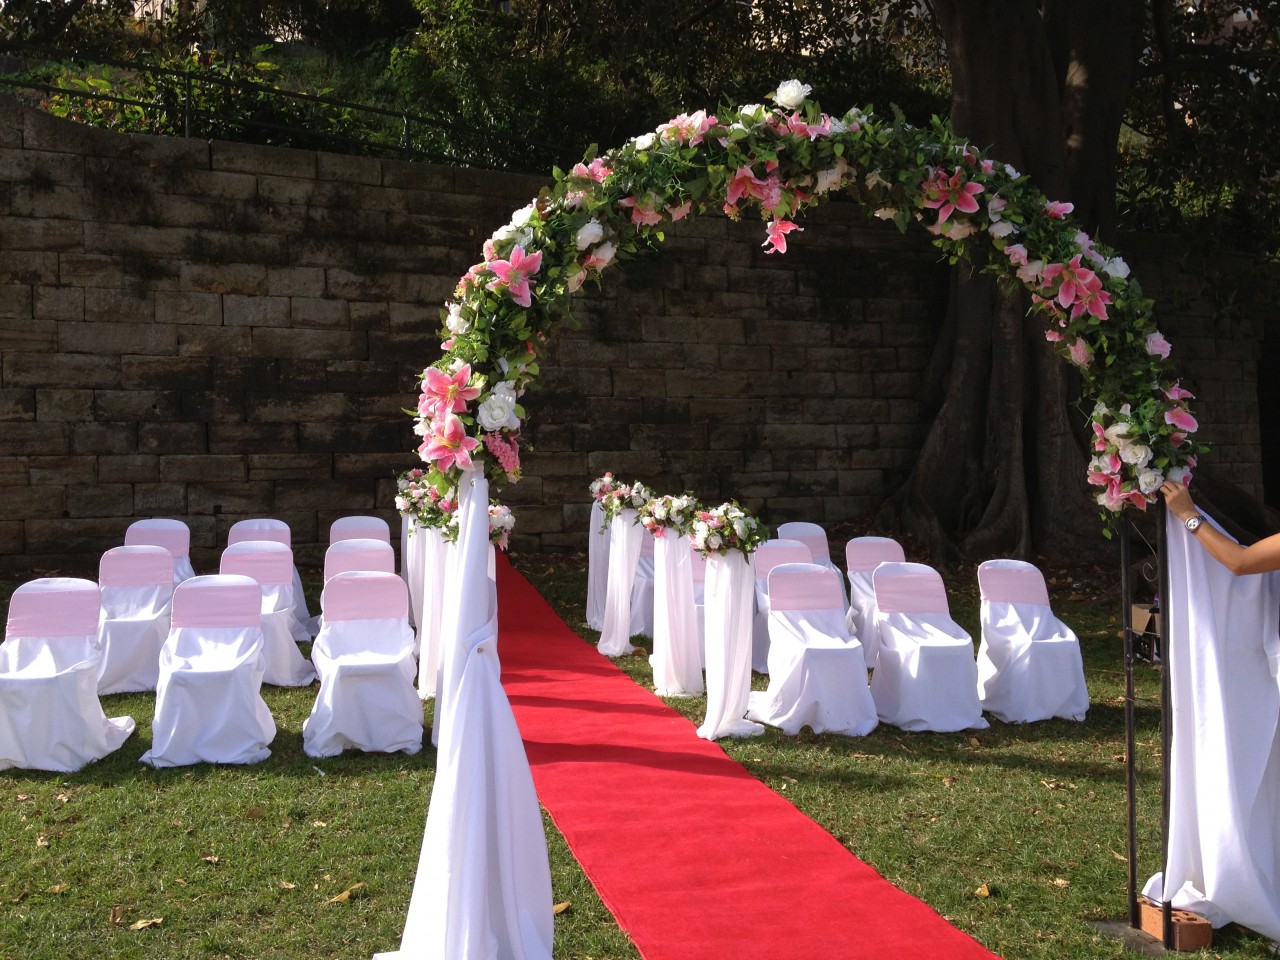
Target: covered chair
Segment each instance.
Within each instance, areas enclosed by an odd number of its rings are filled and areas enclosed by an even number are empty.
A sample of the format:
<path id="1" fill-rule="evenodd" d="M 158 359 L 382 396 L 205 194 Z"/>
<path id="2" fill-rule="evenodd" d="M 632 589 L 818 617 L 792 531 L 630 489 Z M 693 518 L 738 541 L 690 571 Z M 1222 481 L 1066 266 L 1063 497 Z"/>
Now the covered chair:
<path id="1" fill-rule="evenodd" d="M 841 587 L 842 598 L 844 594 L 844 588 L 839 570 L 831 558 L 829 542 L 826 530 L 820 524 L 803 521 L 791 521 L 779 525 L 776 531 L 777 538 L 795 540 L 805 544 L 809 549 L 812 556 L 812 562 L 837 573 L 837 585 Z"/>
<path id="2" fill-rule="evenodd" d="M 101 607 L 97 638 L 102 651 L 97 688 L 99 694 L 156 690 L 159 673 L 159 655 L 169 632 L 171 605 L 174 588 L 172 555 L 163 547 L 148 545 L 114 547 L 104 553 L 99 562 L 99 584 L 101 591 Z"/>
<path id="3" fill-rule="evenodd" d="M 149 518 L 132 522 L 125 531 L 124 546 L 145 545 L 159 546 L 168 550 L 172 558 L 174 586 L 195 575 L 190 558 L 190 530 L 182 520 L 162 518 Z"/>
<path id="4" fill-rule="evenodd" d="M 119 749 L 136 727 L 132 717 L 106 718 L 96 692 L 100 658 L 97 634 L 101 601 L 99 587 L 91 581 L 77 578 L 43 578 L 20 585 L 11 597 L 4 644 L 0 644 L 0 770 L 12 767 L 70 773 Z"/>
<path id="5" fill-rule="evenodd" d="M 588 580 L 586 604 L 586 623 L 592 630 L 603 631 L 607 585 L 610 538 L 609 528 L 605 521 L 604 507 L 600 500 L 594 499 L 591 505 L 588 535 Z"/>
<path id="6" fill-rule="evenodd" d="M 867 536 L 850 539 L 845 548 L 849 599 L 848 622 L 851 631 L 862 645 L 868 669 L 875 669 L 879 645 L 875 616 L 876 610 L 872 573 L 881 562 L 901 562 L 905 560 L 904 550 L 898 542 L 888 537 Z"/>
<path id="7" fill-rule="evenodd" d="M 1043 574 L 1034 564 L 1010 558 L 986 561 L 979 566 L 981 641 L 977 657 L 979 698 L 984 709 L 1004 722 L 1031 722 L 1055 717 L 1083 721 L 1090 705 L 1078 639 L 1074 632 L 1053 614 Z"/>
<path id="8" fill-rule="evenodd" d="M 334 756 L 349 748 L 363 751 L 417 753 L 422 747 L 424 724 L 422 703 L 413 682 L 418 668 L 413 656 L 414 634 L 408 623 L 408 592 L 403 580 L 391 572 L 350 572 L 339 573 L 326 582 L 322 595 L 323 625 L 311 652 L 322 682 L 313 708 L 303 727 L 304 751 L 313 757 Z"/>
<path id="9" fill-rule="evenodd" d="M 222 553 L 219 573 L 245 575 L 256 581 L 261 589 L 261 628 L 263 636 L 262 656 L 265 667 L 263 682 L 277 686 L 307 686 L 317 677 L 313 666 L 302 656 L 292 634 L 296 600 L 293 583 L 293 551 L 279 542 L 250 540 L 230 545 Z"/>
<path id="10" fill-rule="evenodd" d="M 747 718 L 779 728 L 788 735 L 795 735 L 806 725 L 816 733 L 828 732 L 853 736 L 867 735 L 879 722 L 869 688 L 861 645 L 848 632 L 840 573 L 817 564 L 798 563 L 777 565 L 769 572 L 769 685 L 766 691 L 752 691 Z"/>
<path id="11" fill-rule="evenodd" d="M 812 555 L 808 547 L 800 541 L 777 538 L 764 541 L 751 556 L 751 565 L 755 582 L 755 600 L 753 625 L 751 666 L 754 673 L 768 674 L 769 624 L 769 613 L 768 574 L 775 566 L 785 563 L 812 564 Z"/>
<path id="12" fill-rule="evenodd" d="M 952 620 L 941 575 L 925 564 L 884 562 L 873 573 L 880 650 L 870 687 L 880 721 L 907 731 L 950 732 L 987 727 L 977 695 L 977 674 L 972 637 Z"/>
<path id="13" fill-rule="evenodd" d="M 364 538 L 342 540 L 332 543 L 326 550 L 324 566 L 324 580 L 326 584 L 335 575 L 346 572 L 380 572 L 393 573 L 395 569 L 394 549 L 386 541 Z"/>
<path id="14" fill-rule="evenodd" d="M 276 542 L 292 549 L 291 529 L 285 521 L 272 518 L 253 518 L 234 522 L 228 531 L 228 546 L 242 542 L 255 540 Z M 295 565 L 293 572 L 294 604 L 290 631 L 297 642 L 310 642 L 318 627 L 308 608 L 301 579 Z"/>
<path id="15" fill-rule="evenodd" d="M 376 539 L 387 543 L 391 542 L 390 527 L 386 520 L 375 516 L 357 515 L 338 518 L 331 523 L 329 534 L 329 544 L 348 539 Z"/>
<path id="16" fill-rule="evenodd" d="M 261 590 L 257 582 L 245 575 L 217 575 L 193 577 L 175 590 L 170 634 L 162 651 L 153 728 L 153 746 L 140 760 L 158 768 L 202 763 L 251 764 L 267 759 L 277 728 L 260 691 L 266 662 L 262 659 Z"/>

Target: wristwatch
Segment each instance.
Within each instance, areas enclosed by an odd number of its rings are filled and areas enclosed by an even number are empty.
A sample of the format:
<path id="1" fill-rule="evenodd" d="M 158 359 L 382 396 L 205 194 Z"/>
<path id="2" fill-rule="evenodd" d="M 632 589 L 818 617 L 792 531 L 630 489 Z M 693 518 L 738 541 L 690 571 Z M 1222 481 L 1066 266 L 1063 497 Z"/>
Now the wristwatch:
<path id="1" fill-rule="evenodd" d="M 1204 516 L 1200 514 L 1196 514 L 1184 520 L 1185 529 L 1194 534 L 1205 520 Z"/>

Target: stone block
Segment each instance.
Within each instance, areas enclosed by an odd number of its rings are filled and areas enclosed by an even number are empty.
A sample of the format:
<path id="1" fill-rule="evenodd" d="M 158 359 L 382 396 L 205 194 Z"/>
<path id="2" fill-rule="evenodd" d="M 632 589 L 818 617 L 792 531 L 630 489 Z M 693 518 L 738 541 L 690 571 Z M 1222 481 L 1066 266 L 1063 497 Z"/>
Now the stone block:
<path id="1" fill-rule="evenodd" d="M 33 302 L 31 285 L 6 283 L 0 285 L 0 319 L 29 320 L 33 318 Z"/>
<path id="2" fill-rule="evenodd" d="M 209 144 L 211 169 L 215 171 L 227 171 L 266 176 L 281 176 L 314 179 L 317 172 L 317 154 L 309 151 L 293 150 L 249 144 L 214 141 Z"/>
<path id="3" fill-rule="evenodd" d="M 195 390 L 214 381 L 215 362 L 209 357 L 163 357 L 125 356 L 120 359 L 120 386 L 126 391 L 149 390 Z"/>
<path id="4" fill-rule="evenodd" d="M 265 294 L 275 297 L 292 297 L 321 298 L 325 292 L 325 277 L 323 268 L 314 267 L 278 266 L 267 268 Z"/>
<path id="5" fill-rule="evenodd" d="M 189 510 L 194 513 L 219 515 L 226 514 L 257 516 L 271 516 L 275 508 L 274 497 L 275 486 L 269 481 L 259 480 L 247 482 L 191 482 L 186 485 Z"/>
<path id="6" fill-rule="evenodd" d="M 226 326 L 287 327 L 290 321 L 290 300 L 284 297 L 250 296 L 235 294 L 225 294 L 223 298 L 223 322 Z"/>
<path id="7" fill-rule="evenodd" d="M 67 486 L 66 490 L 66 515 L 73 518 L 88 517 L 129 517 L 133 511 L 133 485 L 128 483 L 99 483 Z"/>
<path id="8" fill-rule="evenodd" d="M 177 390 L 136 389 L 118 391 L 102 390 L 96 391 L 93 402 L 94 418 L 99 420 L 172 421 L 180 418 L 180 394 Z"/>
<path id="9" fill-rule="evenodd" d="M 96 459 L 98 481 L 106 483 L 135 483 L 156 482 L 159 478 L 158 461 L 155 455 L 134 454 L 121 456 L 101 456 Z"/>
<path id="10" fill-rule="evenodd" d="M 307 484 L 312 481 L 329 479 L 333 475 L 332 456 L 317 453 L 305 454 L 293 452 L 252 453 L 247 456 L 248 477 L 252 481 L 302 481 Z"/>
<path id="11" fill-rule="evenodd" d="M 42 422 L 82 422 L 94 420 L 94 391 L 89 389 L 59 388 L 35 389 L 36 419 Z"/>
<path id="12" fill-rule="evenodd" d="M 185 515 L 188 510 L 187 484 L 179 483 L 160 483 L 138 482 L 133 484 L 133 514 L 140 517 L 174 515 Z"/>
<path id="13" fill-rule="evenodd" d="M 108 549 L 121 544 L 128 519 L 123 517 L 82 517 L 65 519 L 30 519 L 25 524 L 25 548 L 29 557 L 45 556 L 62 558 L 62 562 L 77 560 L 85 565 L 84 572 L 92 576 L 98 559 Z"/>
<path id="14" fill-rule="evenodd" d="M 64 444 L 66 451 L 78 455 L 121 455 L 137 453 L 137 426 L 130 423 L 78 423 L 69 426 L 69 445 Z M 53 449 L 44 449 L 42 453 L 55 453 Z"/>
<path id="15" fill-rule="evenodd" d="M 349 324 L 348 306 L 346 300 L 295 296 L 290 299 L 290 320 L 294 328 L 346 329 Z"/>
<path id="16" fill-rule="evenodd" d="M 11 386 L 26 386 L 41 387 L 53 384 L 66 384 L 81 388 L 111 388 L 120 386 L 120 359 L 113 355 L 98 356 L 83 354 L 53 353 L 6 353 L 3 358 L 3 381 Z"/>
<path id="17" fill-rule="evenodd" d="M 155 319 L 154 294 L 146 292 L 133 293 L 122 290 L 91 289 L 85 291 L 85 320 L 89 322 L 106 322 L 140 324 L 149 324 Z"/>
<path id="18" fill-rule="evenodd" d="M 87 220 L 91 218 L 92 204 L 95 198 L 92 191 L 81 186 L 58 186 L 48 187 L 14 183 L 9 207 L 14 215 L 25 217 L 46 217 L 52 219 Z"/>
<path id="19" fill-rule="evenodd" d="M 248 399 L 248 411 L 249 421 L 255 423 L 275 422 L 280 423 L 326 423 L 352 420 L 354 412 L 349 399 L 344 395 L 326 394 L 277 396 L 251 395 Z"/>
<path id="20" fill-rule="evenodd" d="M 67 502 L 67 487 L 62 484 L 35 486 L 0 486 L 0 502 L 5 503 L 5 511 L 8 516 L 29 520 L 35 518 L 55 518 L 64 516 Z"/>
<path id="21" fill-rule="evenodd" d="M 39 251 L 10 251 L 0 250 L 0 284 L 37 285 L 53 285 L 58 282 L 59 272 L 59 255 L 53 252 Z"/>
<path id="22" fill-rule="evenodd" d="M 177 330 L 178 355 L 182 357 L 228 357 L 247 356 L 252 353 L 253 333 L 251 328 L 245 327 L 236 328 L 175 325 Z"/>
<path id="23" fill-rule="evenodd" d="M 85 243 L 85 224 L 80 220 L 63 220 L 9 215 L 0 219 L 0 248 L 8 250 L 67 252 L 83 250 Z"/>
<path id="24" fill-rule="evenodd" d="M 330 331 L 260 328 L 253 331 L 253 348 L 257 355 L 271 357 L 326 360 L 336 358 L 344 358 L 356 360 L 366 359 L 368 355 L 367 333 L 360 331 Z"/>
<path id="25" fill-rule="evenodd" d="M 335 154 L 321 152 L 316 154 L 317 164 L 316 177 L 320 180 L 334 180 L 349 184 L 366 184 L 376 186 L 381 185 L 383 174 L 382 163 L 380 159 Z"/>
<path id="26" fill-rule="evenodd" d="M 117 255 L 64 252 L 59 254 L 59 283 L 70 286 L 100 288 L 116 290 L 123 286 L 124 280 L 123 260 Z"/>
<path id="27" fill-rule="evenodd" d="M 222 306 L 222 297 L 215 293 L 172 291 L 156 291 L 154 303 L 155 318 L 157 322 L 171 324 L 188 324 L 217 326 L 223 323 Z"/>
<path id="28" fill-rule="evenodd" d="M 36 392 L 30 388 L 14 387 L 0 388 L 0 421 L 7 422 L 13 422 L 32 421 L 36 419 Z"/>
<path id="29" fill-rule="evenodd" d="M 164 455 L 179 455 L 194 459 L 207 452 L 206 424 L 199 422 L 144 422 L 137 425 L 137 452 Z M 162 461 L 162 479 L 181 479 L 164 474 L 164 465 Z"/>
<path id="30" fill-rule="evenodd" d="M 125 354 L 154 355 L 174 355 L 177 351 L 177 326 L 172 324 L 117 322 L 105 319 L 79 323 L 70 322 L 58 324 L 59 345 L 64 352 L 117 356 Z"/>
<path id="31" fill-rule="evenodd" d="M 240 423 L 210 422 L 209 427 L 209 453 L 214 454 L 275 454 L 282 455 L 294 453 L 298 447 L 298 427 L 293 423 L 286 422 L 272 423 Z"/>
<path id="32" fill-rule="evenodd" d="M 56 321 L 82 321 L 85 317 L 84 308 L 85 302 L 84 289 L 77 287 L 37 286 L 34 291 L 33 314 L 36 319 Z"/>
<path id="33" fill-rule="evenodd" d="M 25 549 L 24 522 L 16 520 L 0 521 L 0 556 L 10 556 L 23 553 Z"/>
<path id="34" fill-rule="evenodd" d="M 243 482 L 247 480 L 247 466 L 245 457 L 230 455 L 163 455 L 159 456 L 159 473 L 162 481 L 217 482 Z"/>
<path id="35" fill-rule="evenodd" d="M 284 512 L 313 510 L 322 505 L 328 510 L 360 512 L 371 510 L 375 507 L 375 485 L 367 480 L 356 479 L 340 480 L 314 478 L 306 484 L 284 483 L 276 484 L 275 509 Z"/>
<path id="36" fill-rule="evenodd" d="M 332 422 L 303 422 L 298 424 L 299 438 L 299 450 L 303 452 L 329 454 L 336 450 L 340 450 L 347 454 L 374 453 L 383 453 L 390 450 L 412 451 L 421 442 L 413 434 L 409 418 L 405 417 L 403 424 L 367 424 Z"/>

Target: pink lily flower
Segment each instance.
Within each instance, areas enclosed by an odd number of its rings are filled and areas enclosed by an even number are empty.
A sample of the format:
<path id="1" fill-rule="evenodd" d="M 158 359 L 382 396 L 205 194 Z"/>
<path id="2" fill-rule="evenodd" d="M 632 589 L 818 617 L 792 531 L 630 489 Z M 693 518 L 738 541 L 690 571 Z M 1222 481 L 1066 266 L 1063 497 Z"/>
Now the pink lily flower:
<path id="1" fill-rule="evenodd" d="M 1160 331 L 1156 331 L 1146 336 L 1146 349 L 1148 354 L 1154 356 L 1159 356 L 1166 359 L 1170 356 L 1171 350 L 1171 345 Z"/>
<path id="2" fill-rule="evenodd" d="M 1086 312 L 1099 319 L 1107 319 L 1107 306 L 1111 301 L 1111 295 L 1102 288 L 1101 281 L 1095 277 L 1093 281 L 1086 285 L 1084 293 L 1079 296 L 1071 309 L 1071 318 L 1075 319 Z"/>
<path id="3" fill-rule="evenodd" d="M 803 228 L 790 221 L 774 219 L 770 221 L 767 227 L 767 240 L 761 245 L 766 247 L 766 254 L 779 253 L 785 253 L 787 249 L 786 234 L 793 231 L 803 232 Z"/>
<path id="4" fill-rule="evenodd" d="M 1107 437 L 1106 432 L 1102 425 L 1095 420 L 1091 425 L 1095 436 L 1093 448 L 1095 452 L 1102 452 L 1106 450 L 1110 444 L 1110 439 Z"/>
<path id="5" fill-rule="evenodd" d="M 938 224 L 945 222 L 954 211 L 969 213 L 977 212 L 979 206 L 975 197 L 986 190 L 982 184 L 972 181 L 966 182 L 962 171 L 958 166 L 949 178 L 943 170 L 935 171 L 931 179 L 926 181 L 922 186 L 925 193 L 924 206 L 938 209 Z"/>
<path id="6" fill-rule="evenodd" d="M 638 226 L 653 226 L 661 223 L 663 219 L 662 214 L 655 210 L 651 198 L 641 201 L 635 197 L 628 197 L 618 201 L 619 206 L 632 208 L 631 217 L 632 222 Z"/>
<path id="7" fill-rule="evenodd" d="M 541 250 L 528 256 L 520 245 L 516 245 L 512 251 L 508 260 L 495 260 L 488 265 L 490 270 L 496 275 L 496 279 L 487 284 L 487 289 L 494 290 L 501 286 L 505 286 L 513 301 L 519 305 L 528 308 L 531 304 L 531 290 L 528 279 L 539 271 L 542 257 Z"/>
<path id="8" fill-rule="evenodd" d="M 466 411 L 468 401 L 478 398 L 481 388 L 468 386 L 471 375 L 470 364 L 465 364 L 452 375 L 437 367 L 430 367 L 425 370 L 418 412 L 429 415 L 445 414 Z"/>
<path id="9" fill-rule="evenodd" d="M 1063 219 L 1074 210 L 1074 204 L 1067 202 L 1047 201 L 1044 208 L 1049 217 L 1055 219 Z"/>
<path id="10" fill-rule="evenodd" d="M 1024 266 L 1028 263 L 1028 253 L 1024 244 L 1011 244 L 1004 247 L 1004 252 L 1012 264 Z"/>
<path id="11" fill-rule="evenodd" d="M 1188 433 L 1192 433 L 1198 431 L 1198 421 L 1184 407 L 1178 406 L 1166 411 L 1164 417 L 1166 424 L 1176 427 Z"/>
<path id="12" fill-rule="evenodd" d="M 1045 339 L 1050 342 L 1059 342 L 1063 340 L 1062 334 L 1055 330 L 1050 329 L 1045 331 Z"/>
<path id="13" fill-rule="evenodd" d="M 692 204 L 690 200 L 686 200 L 685 202 L 677 206 L 667 206 L 666 210 L 672 221 L 677 222 L 683 219 L 690 213 Z"/>
<path id="14" fill-rule="evenodd" d="M 428 435 L 418 450 L 419 454 L 424 461 L 436 464 L 440 470 L 447 471 L 452 468 L 467 469 L 472 465 L 471 451 L 479 445 L 479 440 L 466 434 L 465 427 L 460 419 L 452 414 L 446 413 L 441 421 L 432 422 L 433 432 Z"/>
<path id="15" fill-rule="evenodd" d="M 602 158 L 596 158 L 588 165 L 578 162 L 571 170 L 571 176 L 591 179 L 601 184 L 612 171 Z"/>
<path id="16" fill-rule="evenodd" d="M 1175 401 L 1183 399 L 1195 399 L 1194 394 L 1182 387 L 1177 380 L 1173 385 L 1163 390 L 1165 398 L 1171 401 Z"/>
<path id="17" fill-rule="evenodd" d="M 730 180 L 726 192 L 726 204 L 734 206 L 744 197 L 758 199 L 762 196 L 761 192 L 766 184 L 756 178 L 750 167 L 745 166 L 738 169 Z"/>
<path id="18" fill-rule="evenodd" d="M 1097 283 L 1099 288 L 1102 284 L 1097 279 L 1095 272 L 1081 266 L 1079 253 L 1067 264 L 1057 263 L 1044 267 L 1042 274 L 1047 286 L 1049 281 L 1061 277 L 1060 284 L 1055 298 L 1062 307 L 1069 307 L 1080 297 L 1089 292 L 1089 284 Z"/>

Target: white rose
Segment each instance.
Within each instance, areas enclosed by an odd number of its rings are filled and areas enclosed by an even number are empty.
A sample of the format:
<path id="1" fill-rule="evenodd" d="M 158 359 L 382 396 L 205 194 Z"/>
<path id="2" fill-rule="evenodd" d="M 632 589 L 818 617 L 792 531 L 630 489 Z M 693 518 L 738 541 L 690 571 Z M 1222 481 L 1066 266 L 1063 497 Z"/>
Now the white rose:
<path id="1" fill-rule="evenodd" d="M 717 533 L 711 533 L 706 539 L 706 547 L 711 550 L 719 550 L 723 543 L 722 537 Z"/>
<path id="2" fill-rule="evenodd" d="M 448 314 L 446 320 L 446 326 L 449 331 L 455 334 L 465 334 L 471 331 L 472 323 L 462 315 L 462 305 L 456 302 L 448 303 Z"/>
<path id="3" fill-rule="evenodd" d="M 1157 470 L 1144 470 L 1139 473 L 1138 482 L 1140 491 L 1145 494 L 1149 494 L 1158 490 L 1163 483 L 1164 479 L 1162 474 Z"/>
<path id="4" fill-rule="evenodd" d="M 633 139 L 634 148 L 638 151 L 645 151 L 651 149 L 655 141 L 655 135 L 652 133 L 647 133 Z"/>
<path id="5" fill-rule="evenodd" d="M 1172 482 L 1181 483 L 1185 484 L 1191 476 L 1191 469 L 1185 466 L 1179 466 L 1170 469 L 1167 475 L 1167 479 Z"/>
<path id="6" fill-rule="evenodd" d="M 494 432 L 502 428 L 517 429 L 521 423 L 515 412 L 516 400 L 513 386 L 507 381 L 496 386 L 490 394 L 480 405 L 477 412 L 477 420 L 483 429 L 489 432 Z"/>
<path id="7" fill-rule="evenodd" d="M 1105 260 L 1103 267 L 1104 272 L 1117 279 L 1123 279 L 1128 277 L 1130 273 L 1130 269 L 1126 262 L 1120 257 L 1116 256 Z"/>
<path id="8" fill-rule="evenodd" d="M 1151 448 L 1143 444 L 1131 443 L 1121 443 L 1118 448 L 1118 454 L 1123 462 L 1140 467 L 1145 467 L 1150 460 L 1152 455 Z"/>
<path id="9" fill-rule="evenodd" d="M 785 109 L 794 110 L 800 106 L 811 91 L 810 86 L 793 79 L 783 82 L 772 96 L 773 100 Z"/>
<path id="10" fill-rule="evenodd" d="M 747 536 L 747 529 L 745 521 L 743 518 L 738 518 L 733 521 L 733 528 L 734 532 L 739 539 L 745 539 Z"/>
<path id="11" fill-rule="evenodd" d="M 999 237 L 1004 237 L 1016 232 L 1016 227 L 1008 221 L 1001 220 L 990 225 L 989 229 L 989 233 L 994 236 Z"/>
<path id="12" fill-rule="evenodd" d="M 581 288 L 587 277 L 586 271 L 582 269 L 578 269 L 577 271 L 569 276 L 566 281 L 566 287 L 569 292 L 575 292 Z"/>
<path id="13" fill-rule="evenodd" d="M 529 221 L 535 209 L 534 204 L 530 204 L 525 207 L 518 210 L 512 215 L 509 226 L 513 228 L 519 228 L 525 226 Z"/>
<path id="14" fill-rule="evenodd" d="M 576 241 L 577 249 L 581 251 L 598 242 L 603 238 L 604 231 L 602 226 L 597 220 L 593 218 L 581 227 L 576 235 Z"/>

